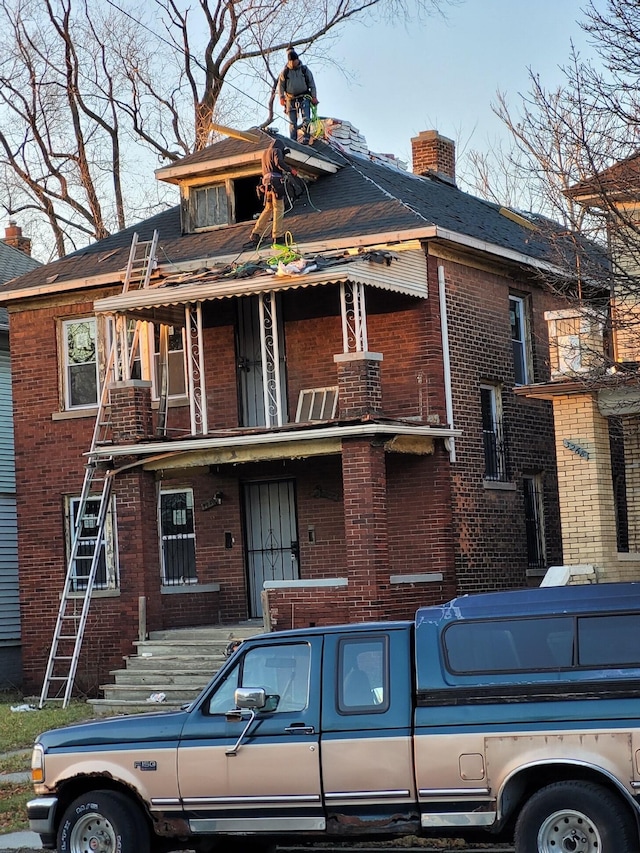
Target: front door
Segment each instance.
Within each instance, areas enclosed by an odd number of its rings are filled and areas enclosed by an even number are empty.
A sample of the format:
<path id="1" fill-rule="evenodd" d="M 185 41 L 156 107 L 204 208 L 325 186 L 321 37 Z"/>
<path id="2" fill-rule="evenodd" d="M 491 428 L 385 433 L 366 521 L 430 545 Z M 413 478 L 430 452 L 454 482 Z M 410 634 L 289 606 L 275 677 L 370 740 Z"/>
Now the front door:
<path id="1" fill-rule="evenodd" d="M 320 671 L 322 651 L 322 636 L 253 645 L 244 652 L 241 646 L 230 666 L 212 690 L 187 717 L 178 750 L 178 778 L 182 806 L 194 832 L 242 834 L 323 831 L 326 825 L 321 795 L 319 736 L 320 724 Z M 262 688 L 268 694 L 271 710 L 259 711 L 244 733 L 251 716 L 248 712 L 228 714 L 235 706 L 234 694 L 237 687 Z"/>
<path id="2" fill-rule="evenodd" d="M 299 576 L 299 554 L 294 480 L 280 480 L 245 484 L 244 493 L 246 554 L 250 596 L 250 612 L 252 617 L 262 616 L 261 595 L 264 581 L 279 580 L 296 580 Z"/>

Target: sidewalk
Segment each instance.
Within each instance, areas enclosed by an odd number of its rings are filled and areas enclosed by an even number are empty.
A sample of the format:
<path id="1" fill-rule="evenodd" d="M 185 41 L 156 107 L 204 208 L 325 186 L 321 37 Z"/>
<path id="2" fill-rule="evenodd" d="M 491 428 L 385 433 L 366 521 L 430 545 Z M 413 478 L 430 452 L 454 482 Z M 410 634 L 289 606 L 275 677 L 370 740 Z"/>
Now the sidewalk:
<path id="1" fill-rule="evenodd" d="M 22 832 L 12 833 L 4 835 L 0 835 L 0 850 L 19 850 L 22 848 L 27 848 L 30 850 L 43 850 L 39 834 L 29 831 Z"/>

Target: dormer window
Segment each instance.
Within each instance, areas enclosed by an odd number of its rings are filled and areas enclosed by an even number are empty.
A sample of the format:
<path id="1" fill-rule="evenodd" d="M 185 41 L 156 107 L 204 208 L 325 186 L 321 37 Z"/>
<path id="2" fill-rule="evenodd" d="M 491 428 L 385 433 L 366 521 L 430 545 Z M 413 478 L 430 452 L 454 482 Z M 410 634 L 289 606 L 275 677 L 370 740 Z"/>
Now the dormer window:
<path id="1" fill-rule="evenodd" d="M 186 233 L 217 228 L 244 221 L 250 221 L 261 211 L 261 203 L 256 191 L 260 178 L 259 174 L 246 177 L 229 178 L 207 184 L 184 186 L 182 192 L 183 231 Z"/>
<path id="2" fill-rule="evenodd" d="M 191 216 L 193 230 L 197 229 L 229 224 L 230 218 L 227 189 L 226 184 L 218 184 L 200 188 L 192 188 L 189 208 Z"/>

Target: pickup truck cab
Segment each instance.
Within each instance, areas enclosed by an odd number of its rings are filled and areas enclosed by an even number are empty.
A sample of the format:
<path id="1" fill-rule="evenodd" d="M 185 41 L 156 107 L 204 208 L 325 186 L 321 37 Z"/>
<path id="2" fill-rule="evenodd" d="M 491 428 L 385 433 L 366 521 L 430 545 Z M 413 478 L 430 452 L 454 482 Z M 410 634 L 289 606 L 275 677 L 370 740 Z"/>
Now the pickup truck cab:
<path id="1" fill-rule="evenodd" d="M 246 848 L 271 844 L 384 839 L 405 835 L 453 836 L 482 841 L 515 839 L 516 853 L 638 853 L 640 846 L 640 583 L 543 588 L 459 597 L 446 604 L 419 609 L 413 621 L 328 626 L 264 634 L 243 642 L 192 705 L 180 711 L 101 719 L 47 732 L 37 738 L 32 761 L 36 798 L 27 805 L 31 828 L 40 834 L 44 846 L 66 853 L 144 853 L 182 848 L 209 851 L 238 842 Z"/>

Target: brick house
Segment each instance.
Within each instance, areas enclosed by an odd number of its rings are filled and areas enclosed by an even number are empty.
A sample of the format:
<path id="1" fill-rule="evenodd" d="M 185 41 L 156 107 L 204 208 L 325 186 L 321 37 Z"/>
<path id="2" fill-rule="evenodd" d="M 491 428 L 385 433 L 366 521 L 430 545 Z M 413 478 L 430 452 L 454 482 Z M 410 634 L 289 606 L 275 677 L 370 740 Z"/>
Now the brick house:
<path id="1" fill-rule="evenodd" d="M 16 495 L 9 339 L 9 328 L 7 310 L 0 307 L 0 688 L 18 685 L 21 680 L 20 618 L 19 602 Z M 4 283 L 39 266 L 39 262 L 30 257 L 31 241 L 22 235 L 21 229 L 13 220 L 5 229 L 4 239 L 0 239 L 0 282 Z"/>
<path id="2" fill-rule="evenodd" d="M 109 379 L 109 438 L 91 456 L 97 467 L 116 472 L 77 679 L 90 689 L 133 648 L 142 600 L 149 629 L 261 619 L 272 629 L 340 621 L 410 617 L 418 605 L 446 600 L 455 593 L 537 584 L 550 564 L 562 562 L 551 404 L 515 396 L 514 387 L 549 377 L 545 312 L 558 306 L 541 284 L 540 271 L 548 266 L 547 247 L 534 221 L 464 193 L 455 184 L 453 143 L 432 130 L 413 139 L 413 174 L 377 156 L 351 152 L 344 137 L 291 145 L 287 159 L 305 182 L 284 220 L 307 267 L 303 273 L 268 266 L 271 248 L 242 253 L 258 209 L 259 158 L 273 137 L 255 129 L 248 138 L 228 138 L 155 173 L 180 188 L 181 204 L 0 288 L 0 299 L 9 309 L 13 350 L 22 620 L 25 627 L 24 678 L 28 690 L 41 684 L 70 549 L 74 519 L 111 339 L 121 336 L 119 371 Z M 123 289 L 123 280 L 134 232 L 145 243 L 158 233 L 157 261 L 148 287 Z M 83 543 L 91 546 L 91 525 L 82 526 L 75 573 L 87 572 Z"/>
<path id="3" fill-rule="evenodd" d="M 585 281 L 605 281 L 607 290 L 596 299 L 588 293 L 559 309 L 546 312 L 549 329 L 551 380 L 516 389 L 530 399 L 548 400 L 553 404 L 564 562 L 555 573 L 556 582 L 615 582 L 640 580 L 640 360 L 638 276 L 638 209 L 640 205 L 640 156 L 635 155 L 570 188 L 566 194 L 585 208 L 597 210 L 606 223 L 609 255 L 602 268 L 584 276 Z M 588 270 L 588 259 L 580 258 L 582 266 Z"/>

